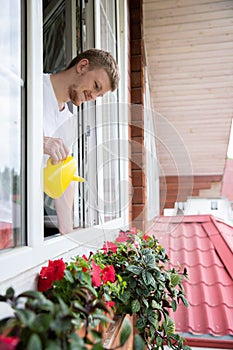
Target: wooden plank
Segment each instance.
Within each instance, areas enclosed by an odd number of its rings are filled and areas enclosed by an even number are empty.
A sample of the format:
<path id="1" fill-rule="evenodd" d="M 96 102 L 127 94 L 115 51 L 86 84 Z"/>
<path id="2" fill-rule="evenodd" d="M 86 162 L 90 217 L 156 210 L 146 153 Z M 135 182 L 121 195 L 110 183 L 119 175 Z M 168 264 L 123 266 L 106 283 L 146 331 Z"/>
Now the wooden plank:
<path id="1" fill-rule="evenodd" d="M 231 43 L 232 33 L 233 32 L 232 23 L 229 23 L 228 26 L 215 28 L 201 29 L 199 25 L 193 26 L 192 30 L 185 30 L 179 34 L 175 32 L 167 33 L 162 33 L 158 34 L 156 27 L 150 27 L 148 33 L 145 29 L 145 35 L 147 43 L 153 42 L 156 48 L 163 47 L 173 47 L 175 44 L 178 47 L 189 45 L 201 44 L 216 43 L 224 41 Z"/>
<path id="2" fill-rule="evenodd" d="M 226 10 L 218 11 L 218 10 L 207 13 L 209 14 L 204 13 L 192 14 L 192 10 L 191 8 L 189 14 L 184 15 L 170 16 L 164 17 L 160 16 L 160 12 L 158 11 L 153 11 L 153 15 L 152 19 L 146 19 L 146 15 L 145 18 L 146 22 L 145 22 L 148 27 L 152 26 L 155 21 L 157 26 L 164 26 L 172 24 L 191 23 L 189 22 L 196 23 L 197 23 L 208 20 L 228 19 L 232 18 L 232 11 L 227 9 Z"/>
<path id="3" fill-rule="evenodd" d="M 153 67 L 153 65 L 157 65 L 157 69 L 159 69 L 159 65 L 163 66 L 164 62 L 169 62 L 169 68 L 172 64 L 172 66 L 189 65 L 198 64 L 200 67 L 202 63 L 205 64 L 221 63 L 226 62 L 232 63 L 233 62 L 229 59 L 232 58 L 232 47 L 224 51 L 224 56 L 222 51 L 217 49 L 207 53 L 206 51 L 194 52 L 186 52 L 186 53 L 178 51 L 175 53 L 167 55 L 165 54 L 157 55 L 157 49 L 153 47 L 149 48 L 151 49 L 147 49 L 147 53 L 151 56 L 149 67 Z"/>
<path id="4" fill-rule="evenodd" d="M 194 54 L 206 52 L 214 52 L 221 51 L 232 52 L 233 46 L 233 42 L 232 40 L 233 36 L 233 32 L 231 33 L 226 33 L 220 36 L 215 34 L 209 39 L 208 37 L 199 37 L 199 41 L 197 38 L 193 39 L 180 40 L 176 40 L 164 42 L 164 41 L 159 45 L 154 45 L 154 50 L 156 50 L 156 56 L 159 58 L 165 55 L 172 55 L 177 53 L 182 54 Z M 152 44 L 155 43 L 155 38 Z"/>
<path id="5" fill-rule="evenodd" d="M 129 350 L 133 349 L 133 337 L 134 333 L 133 328 L 133 317 L 128 315 L 118 316 L 116 315 L 114 319 L 115 323 L 111 324 L 110 325 L 106 332 L 103 340 L 103 344 L 104 348 L 111 349 L 118 347 L 120 343 L 120 339 L 119 339 L 122 326 L 125 318 L 128 318 L 132 325 L 132 330 L 131 334 L 129 338 L 124 346 L 120 347 L 120 349 L 125 350 Z"/>
<path id="6" fill-rule="evenodd" d="M 222 76 L 220 77 L 228 76 L 233 74 L 233 64 L 231 65 L 226 65 L 222 64 L 221 66 L 215 65 L 214 64 L 211 70 L 209 66 L 202 66 L 198 68 L 196 66 L 195 69 L 190 71 L 189 67 L 186 67 L 187 71 L 182 70 L 177 68 L 174 68 L 174 70 L 170 70 L 169 74 L 166 69 L 161 69 L 156 72 L 155 80 L 165 80 L 163 79 L 171 80 L 178 79 L 176 78 L 182 79 L 186 78 L 190 79 L 191 78 L 201 79 L 204 77 L 206 80 L 209 76 L 212 77 L 217 77 Z M 201 70 L 199 69 L 202 68 Z"/>
<path id="7" fill-rule="evenodd" d="M 153 21 L 153 23 L 148 24 L 147 19 L 144 15 L 144 34 L 147 39 L 147 34 L 150 34 L 150 30 L 155 30 L 156 32 L 156 37 L 162 35 L 169 34 L 167 33 L 171 34 L 171 38 L 174 37 L 174 32 L 178 37 L 184 33 L 182 32 L 191 32 L 194 30 L 199 29 L 199 31 L 206 29 L 210 29 L 215 28 L 217 32 L 218 27 L 222 27 L 231 26 L 233 23 L 233 18 L 225 18 L 221 19 L 209 20 L 207 16 L 206 20 L 198 23 L 181 23 L 177 24 L 171 23 L 170 24 L 165 26 L 161 26 L 157 25 L 157 22 Z"/>
<path id="8" fill-rule="evenodd" d="M 175 79 L 164 79 L 164 78 L 156 80 L 156 84 L 155 84 L 158 88 L 164 86 L 168 86 L 169 84 L 169 87 L 182 85 L 191 86 L 199 86 L 204 87 L 209 86 L 213 87 L 218 86 L 224 87 L 227 86 L 233 87 L 233 80 L 231 75 L 221 76 L 217 76 L 212 76 L 206 77 L 204 76 L 196 78 L 192 78 L 188 76 L 184 77 L 180 77 L 180 76 Z"/>
<path id="9" fill-rule="evenodd" d="M 180 8 L 186 7 L 193 6 L 194 4 L 193 0 L 179 0 L 178 2 L 173 0 L 165 0 L 167 1 L 161 0 L 144 0 L 143 3 L 144 12 L 148 10 L 149 12 L 153 11 L 154 8 L 156 8 L 156 10 L 168 9 L 172 8 L 176 7 L 175 8 L 179 7 Z M 219 2 L 219 0 L 205 0 L 204 4 L 209 4 L 207 3 L 213 4 Z M 195 0 L 195 5 L 202 5 L 203 4 L 203 0 Z"/>
<path id="10" fill-rule="evenodd" d="M 166 101 L 160 97 L 159 99 L 159 97 L 155 99 L 156 103 L 160 105 L 159 106 L 160 110 L 167 107 L 167 108 L 172 107 L 172 111 L 176 106 L 178 108 L 182 106 L 186 106 L 189 111 L 190 104 L 198 100 L 198 104 L 200 108 L 201 109 L 207 105 L 211 108 L 211 114 L 213 108 L 217 108 L 220 106 L 226 108 L 232 108 L 233 106 L 233 102 L 231 97 L 229 96 L 227 100 L 227 98 L 221 99 L 214 96 L 211 97 L 207 95 L 208 96 L 202 95 L 203 96 L 198 95 L 197 97 L 191 96 L 184 96 L 182 99 L 182 96 L 172 96 L 166 99 Z"/>
<path id="11" fill-rule="evenodd" d="M 226 82 L 224 86 L 222 82 L 219 83 L 217 82 L 211 85 L 212 84 L 192 84 L 194 85 L 188 84 L 184 84 L 179 86 L 178 84 L 173 86 L 168 84 L 163 86 L 157 86 L 157 88 L 155 88 L 156 94 L 160 94 L 162 92 L 170 93 L 175 96 L 177 95 L 184 94 L 188 93 L 188 92 L 200 94 L 206 93 L 207 95 L 213 93 L 217 94 L 220 91 L 224 90 L 226 94 L 230 93 L 232 97 L 233 95 L 233 80 L 232 81 Z M 153 93 L 153 84 L 151 90 Z"/>

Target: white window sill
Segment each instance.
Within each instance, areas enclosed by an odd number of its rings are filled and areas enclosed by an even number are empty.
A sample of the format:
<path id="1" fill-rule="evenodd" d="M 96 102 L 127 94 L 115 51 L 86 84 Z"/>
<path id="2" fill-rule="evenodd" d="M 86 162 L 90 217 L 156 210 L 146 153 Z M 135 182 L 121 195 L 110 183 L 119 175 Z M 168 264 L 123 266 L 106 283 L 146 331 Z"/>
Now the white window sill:
<path id="1" fill-rule="evenodd" d="M 120 229 L 127 229 L 123 226 L 121 218 L 100 226 L 90 227 L 92 228 L 79 229 L 69 234 L 45 239 L 41 246 L 32 248 L 28 246 L 9 250 L 0 254 L 0 266 L 2 267 L 0 271 L 0 293 L 4 293 L 7 288 L 11 286 L 18 292 L 36 288 L 37 276 L 42 266 L 47 265 L 49 259 L 63 258 L 65 262 L 77 255 L 90 254 L 88 253 L 102 247 L 104 241 L 111 241 L 116 237 Z"/>

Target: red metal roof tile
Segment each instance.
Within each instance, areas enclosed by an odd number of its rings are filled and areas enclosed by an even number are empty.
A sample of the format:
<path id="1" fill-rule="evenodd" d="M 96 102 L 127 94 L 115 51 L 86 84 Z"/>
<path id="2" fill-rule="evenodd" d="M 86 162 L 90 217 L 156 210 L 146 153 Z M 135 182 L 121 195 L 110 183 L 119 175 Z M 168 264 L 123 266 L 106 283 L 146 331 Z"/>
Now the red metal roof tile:
<path id="1" fill-rule="evenodd" d="M 161 216 L 155 219 L 154 225 L 148 232 L 156 236 L 167 251 L 173 266 L 177 267 L 179 264 L 188 268 L 189 280 L 184 281 L 184 285 L 190 306 L 187 308 L 182 304 L 180 304 L 177 311 L 172 316 L 176 324 L 177 331 L 182 333 L 205 334 L 210 334 L 216 336 L 233 335 L 233 228 L 218 219 L 208 215 L 190 215 L 192 216 L 174 217 Z"/>

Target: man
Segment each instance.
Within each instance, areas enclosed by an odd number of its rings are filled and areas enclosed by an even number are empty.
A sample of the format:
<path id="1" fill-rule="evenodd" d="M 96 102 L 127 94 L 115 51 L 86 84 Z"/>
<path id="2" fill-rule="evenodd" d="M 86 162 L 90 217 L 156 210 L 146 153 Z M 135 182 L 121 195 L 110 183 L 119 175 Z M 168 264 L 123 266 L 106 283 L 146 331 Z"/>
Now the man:
<path id="1" fill-rule="evenodd" d="M 61 133 L 61 137 L 55 137 L 57 129 L 61 129 L 67 119 L 72 115 L 68 108 L 67 102 L 72 102 L 75 106 L 79 106 L 84 102 L 94 100 L 98 97 L 102 96 L 109 91 L 113 91 L 117 88 L 119 81 L 119 72 L 117 64 L 111 54 L 105 51 L 96 49 L 90 49 L 80 54 L 72 60 L 68 67 L 63 71 L 53 74 L 44 74 L 44 89 L 43 93 L 44 105 L 44 154 L 52 158 L 54 164 L 63 160 L 67 157 L 70 151 Z M 72 213 L 74 193 L 74 185 L 72 182 L 63 195 L 59 198 L 55 200 L 55 205 L 58 221 L 59 232 L 63 234 L 73 231 L 73 217 Z"/>

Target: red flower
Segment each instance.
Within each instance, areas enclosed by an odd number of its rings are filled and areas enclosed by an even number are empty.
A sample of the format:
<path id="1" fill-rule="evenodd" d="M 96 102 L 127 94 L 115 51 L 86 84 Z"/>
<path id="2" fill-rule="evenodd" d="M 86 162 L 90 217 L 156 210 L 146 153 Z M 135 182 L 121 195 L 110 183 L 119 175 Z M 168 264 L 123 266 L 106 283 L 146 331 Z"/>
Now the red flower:
<path id="1" fill-rule="evenodd" d="M 106 304 L 106 306 L 110 308 L 114 306 L 115 304 L 115 302 L 113 301 L 108 301 L 104 304 Z"/>
<path id="2" fill-rule="evenodd" d="M 151 237 L 149 235 L 145 235 L 142 237 L 144 241 L 145 239 L 146 241 Z"/>
<path id="3" fill-rule="evenodd" d="M 19 342 L 19 338 L 15 337 L 6 337 L 2 335 L 0 335 L 0 350 L 14 350 Z"/>
<path id="4" fill-rule="evenodd" d="M 115 271 L 113 266 L 107 266 L 102 269 L 100 266 L 95 264 L 93 260 L 92 263 L 92 283 L 94 287 L 98 287 L 102 285 L 102 283 L 107 283 L 108 281 L 113 282 L 115 281 Z"/>
<path id="5" fill-rule="evenodd" d="M 92 267 L 93 271 L 92 276 L 92 282 L 93 286 L 98 287 L 102 284 L 101 276 L 100 275 L 101 271 L 101 267 L 97 265 L 92 261 Z"/>
<path id="6" fill-rule="evenodd" d="M 49 259 L 48 267 L 42 267 L 41 271 L 40 272 L 38 284 L 38 290 L 42 292 L 43 292 L 51 288 L 54 281 L 58 280 L 62 280 L 64 276 L 64 272 L 66 268 L 66 264 L 64 262 L 62 258 L 61 259 L 55 260 L 54 261 L 50 260 Z"/>
<path id="7" fill-rule="evenodd" d="M 88 268 L 86 267 L 82 267 L 82 271 L 84 272 L 87 272 L 88 270 Z M 88 262 L 88 257 L 87 259 L 86 255 L 83 255 L 82 257 L 84 260 Z"/>
<path id="8" fill-rule="evenodd" d="M 105 242 L 104 247 L 103 245 L 102 251 L 103 249 L 106 254 L 108 251 L 113 251 L 111 252 L 116 253 L 118 247 L 115 243 L 111 242 Z"/>
<path id="9" fill-rule="evenodd" d="M 62 280 L 64 276 L 64 272 L 66 268 L 66 264 L 64 262 L 62 258 L 61 259 L 55 260 L 53 261 L 49 260 L 49 268 L 53 269 L 54 277 L 55 280 Z"/>
<path id="10" fill-rule="evenodd" d="M 105 283 L 109 282 L 107 281 L 114 282 L 115 280 L 115 271 L 114 267 L 110 265 L 111 266 L 106 266 L 102 271 L 102 281 Z"/>

